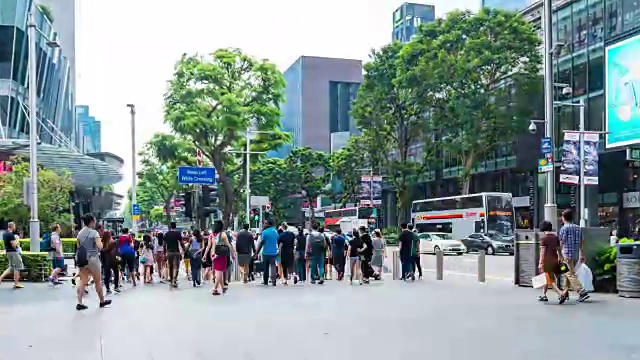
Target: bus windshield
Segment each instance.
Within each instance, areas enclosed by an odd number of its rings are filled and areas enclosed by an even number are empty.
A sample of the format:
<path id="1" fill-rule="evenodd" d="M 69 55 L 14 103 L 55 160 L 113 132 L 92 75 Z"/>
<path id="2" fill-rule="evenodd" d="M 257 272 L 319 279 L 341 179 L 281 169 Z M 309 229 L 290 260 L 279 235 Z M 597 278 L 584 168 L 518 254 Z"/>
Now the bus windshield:
<path id="1" fill-rule="evenodd" d="M 507 194 L 502 195 L 487 195 L 487 211 L 488 213 L 486 217 L 487 225 L 487 233 L 496 233 L 502 236 L 510 237 L 514 235 L 515 224 L 514 215 L 514 210 L 511 196 Z"/>

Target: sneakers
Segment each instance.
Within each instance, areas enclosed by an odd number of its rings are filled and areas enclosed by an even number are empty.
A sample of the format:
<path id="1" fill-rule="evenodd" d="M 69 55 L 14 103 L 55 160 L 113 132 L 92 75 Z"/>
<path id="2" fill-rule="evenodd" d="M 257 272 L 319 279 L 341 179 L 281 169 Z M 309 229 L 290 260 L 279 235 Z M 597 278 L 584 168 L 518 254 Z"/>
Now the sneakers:
<path id="1" fill-rule="evenodd" d="M 25 287 L 21 284 L 14 284 L 13 289 L 22 289 Z"/>
<path id="2" fill-rule="evenodd" d="M 588 292 L 584 291 L 583 292 L 579 294 L 579 296 L 577 300 L 577 302 L 581 303 L 590 298 L 590 296 Z"/>

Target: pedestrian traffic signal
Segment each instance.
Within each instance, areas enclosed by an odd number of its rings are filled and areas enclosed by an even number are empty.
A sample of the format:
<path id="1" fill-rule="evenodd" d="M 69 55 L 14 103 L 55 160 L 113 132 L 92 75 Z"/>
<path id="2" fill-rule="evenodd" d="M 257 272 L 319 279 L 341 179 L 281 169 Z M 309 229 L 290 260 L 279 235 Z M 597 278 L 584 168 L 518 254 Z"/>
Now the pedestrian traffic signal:
<path id="1" fill-rule="evenodd" d="M 193 215 L 193 193 L 190 191 L 188 191 L 183 194 L 183 202 L 184 216 L 187 218 L 192 219 Z"/>
<path id="2" fill-rule="evenodd" d="M 217 206 L 219 200 L 218 197 L 218 189 L 217 185 L 203 185 L 202 188 L 202 201 L 203 207 Z"/>

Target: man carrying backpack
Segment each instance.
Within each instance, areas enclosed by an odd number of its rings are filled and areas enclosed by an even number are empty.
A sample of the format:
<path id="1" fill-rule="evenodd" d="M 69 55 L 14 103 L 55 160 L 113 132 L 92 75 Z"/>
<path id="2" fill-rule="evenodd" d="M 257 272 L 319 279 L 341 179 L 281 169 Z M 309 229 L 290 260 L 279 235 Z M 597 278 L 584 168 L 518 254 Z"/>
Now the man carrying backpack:
<path id="1" fill-rule="evenodd" d="M 324 283 L 325 263 L 324 264 L 325 256 L 325 252 L 327 247 L 326 242 L 326 238 L 324 234 L 318 231 L 319 227 L 317 223 L 312 224 L 312 230 L 307 237 L 307 248 L 306 253 L 310 262 L 310 269 L 311 283 L 314 284 L 317 280 L 319 285 Z"/>

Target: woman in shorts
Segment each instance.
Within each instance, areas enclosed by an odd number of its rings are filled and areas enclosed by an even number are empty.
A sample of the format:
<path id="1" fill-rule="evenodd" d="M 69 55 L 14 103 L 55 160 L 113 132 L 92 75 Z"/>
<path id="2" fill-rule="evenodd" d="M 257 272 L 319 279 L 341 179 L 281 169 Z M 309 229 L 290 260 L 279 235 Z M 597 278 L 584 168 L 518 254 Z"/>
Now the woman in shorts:
<path id="1" fill-rule="evenodd" d="M 362 277 L 362 273 L 360 267 L 361 254 L 365 247 L 364 243 L 361 239 L 358 231 L 354 229 L 352 233 L 352 238 L 349 242 L 347 253 L 349 257 L 350 277 L 350 282 L 352 285 L 355 276 L 361 286 L 363 284 Z"/>
<path id="2" fill-rule="evenodd" d="M 158 233 L 154 245 L 154 259 L 159 277 L 161 282 L 163 282 L 165 278 L 165 270 L 166 258 L 164 250 L 164 237 L 163 233 Z"/>
<path id="3" fill-rule="evenodd" d="M 100 301 L 99 306 L 102 308 L 111 304 L 111 300 L 105 299 L 102 287 L 102 281 L 101 276 L 102 268 L 99 255 L 103 247 L 102 241 L 99 233 L 95 230 L 96 220 L 92 214 L 85 214 L 82 219 L 84 227 L 77 235 L 78 252 L 76 255 L 79 268 L 79 273 L 80 283 L 77 290 L 77 300 L 76 311 L 84 310 L 89 307 L 83 304 L 84 291 L 91 277 L 94 280 L 96 293 Z"/>
<path id="4" fill-rule="evenodd" d="M 560 272 L 560 260 L 562 257 L 560 243 L 558 236 L 552 231 L 552 224 L 548 221 L 543 221 L 540 225 L 540 229 L 544 234 L 541 239 L 540 244 L 540 256 L 539 269 L 540 273 L 545 273 L 547 282 L 546 288 L 551 287 L 558 295 L 558 300 L 559 304 L 563 304 L 568 298 L 568 290 L 562 292 L 557 285 L 557 276 Z M 546 293 L 537 299 L 544 302 L 548 301 Z"/>

